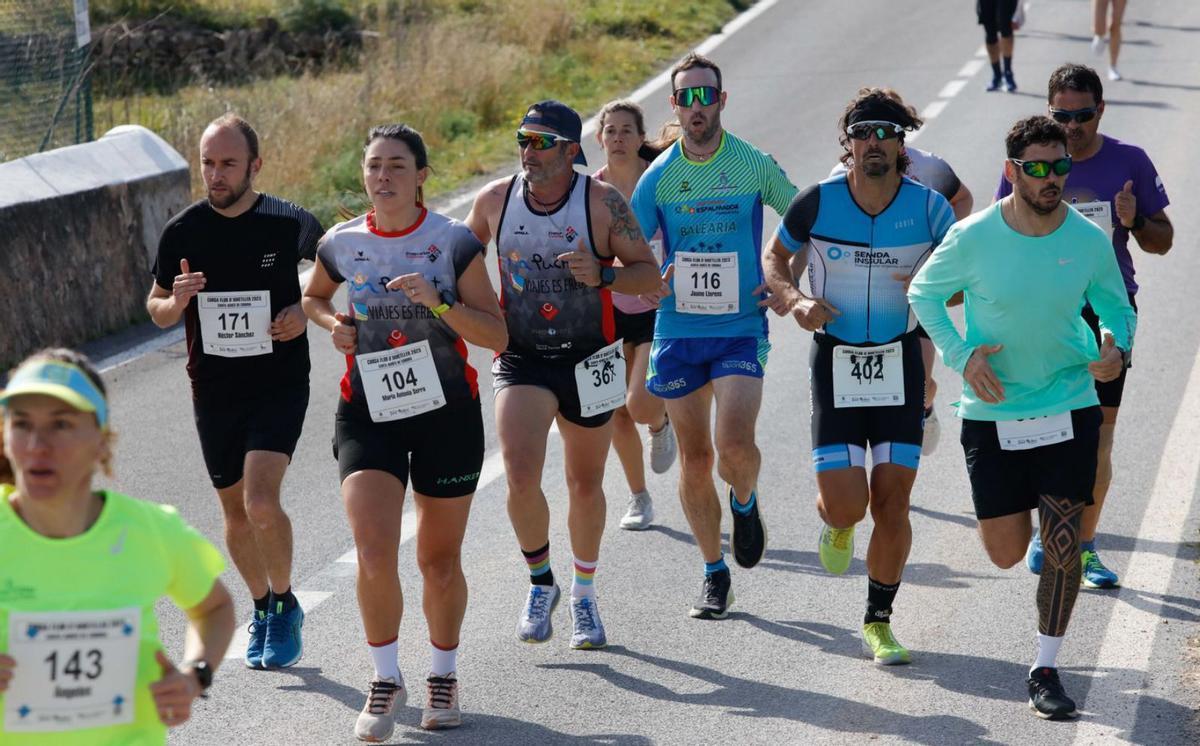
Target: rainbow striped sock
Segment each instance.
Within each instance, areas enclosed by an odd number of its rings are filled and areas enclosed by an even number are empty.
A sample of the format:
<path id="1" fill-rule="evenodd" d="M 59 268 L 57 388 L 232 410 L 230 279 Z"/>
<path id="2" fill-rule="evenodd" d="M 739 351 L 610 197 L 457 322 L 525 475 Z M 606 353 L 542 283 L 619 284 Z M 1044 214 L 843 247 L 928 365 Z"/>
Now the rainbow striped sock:
<path id="1" fill-rule="evenodd" d="M 574 562 L 574 575 L 571 592 L 572 598 L 591 598 L 595 597 L 594 576 L 598 562 L 587 562 L 575 557 Z"/>
<path id="2" fill-rule="evenodd" d="M 554 585 L 554 580 L 549 561 L 549 542 L 543 548 L 530 552 L 522 551 L 530 572 L 530 582 L 534 585 Z"/>

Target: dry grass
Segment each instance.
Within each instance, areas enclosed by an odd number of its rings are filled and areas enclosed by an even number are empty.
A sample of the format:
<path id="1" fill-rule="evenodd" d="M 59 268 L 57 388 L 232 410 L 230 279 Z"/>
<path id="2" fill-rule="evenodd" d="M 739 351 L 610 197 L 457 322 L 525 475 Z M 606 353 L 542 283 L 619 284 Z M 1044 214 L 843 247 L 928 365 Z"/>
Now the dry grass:
<path id="1" fill-rule="evenodd" d="M 393 15 L 375 22 L 358 70 L 297 78 L 278 78 L 235 87 L 188 87 L 168 96 L 147 95 L 121 99 L 97 99 L 95 109 L 97 133 L 124 122 L 138 122 L 158 132 L 193 163 L 193 181 L 198 195 L 196 148 L 205 123 L 226 111 L 235 110 L 254 123 L 261 136 L 264 169 L 257 186 L 310 207 L 327 226 L 360 185 L 358 165 L 362 139 L 371 125 L 402 120 L 424 133 L 436 173 L 426 188 L 430 196 L 449 191 L 515 157 L 511 131 L 530 101 L 556 96 L 585 113 L 622 93 L 727 21 L 736 12 L 730 0 L 645 0 L 641 3 L 607 0 L 539 0 L 534 6 L 507 0 L 392 0 Z"/>

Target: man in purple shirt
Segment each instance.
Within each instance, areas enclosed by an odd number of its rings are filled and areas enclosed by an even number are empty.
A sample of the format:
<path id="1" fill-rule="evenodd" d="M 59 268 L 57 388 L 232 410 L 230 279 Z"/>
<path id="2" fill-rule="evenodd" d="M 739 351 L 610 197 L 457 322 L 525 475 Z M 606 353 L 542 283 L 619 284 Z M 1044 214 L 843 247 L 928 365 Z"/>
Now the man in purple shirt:
<path id="1" fill-rule="evenodd" d="M 1110 234 L 1131 304 L 1136 310 L 1135 295 L 1138 289 L 1128 238 L 1132 235 L 1143 252 L 1165 255 L 1173 244 L 1174 229 L 1164 210 L 1169 202 L 1163 183 L 1148 155 L 1140 148 L 1097 132 L 1105 107 L 1101 80 L 1092 68 L 1075 64 L 1064 64 L 1051 75 L 1048 87 L 1049 114 L 1067 128 L 1069 154 L 1075 163 L 1065 185 L 1063 199 Z M 1118 576 L 1102 564 L 1095 549 L 1095 535 L 1103 502 L 1112 479 L 1111 455 L 1116 422 L 1126 376 L 1124 370 L 1116 380 L 1096 384 L 1103 416 L 1100 434 L 1097 474 L 1094 489 L 1094 504 L 1084 511 L 1080 534 L 1084 586 L 1091 588 L 1116 588 L 1119 584 Z M 1029 570 L 1039 574 L 1042 562 L 1041 536 L 1035 534 L 1025 557 Z M 1082 312 L 1100 343 L 1098 320 L 1091 308 L 1085 306 Z M 997 201 L 1011 193 L 1011 184 L 1002 176 L 995 197 Z"/>

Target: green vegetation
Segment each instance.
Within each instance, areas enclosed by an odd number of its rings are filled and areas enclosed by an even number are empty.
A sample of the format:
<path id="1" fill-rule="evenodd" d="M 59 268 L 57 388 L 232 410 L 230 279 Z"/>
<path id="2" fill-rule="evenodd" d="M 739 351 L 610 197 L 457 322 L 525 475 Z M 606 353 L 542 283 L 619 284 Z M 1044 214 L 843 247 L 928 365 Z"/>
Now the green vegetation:
<path id="1" fill-rule="evenodd" d="M 270 12 L 283 19 L 288 8 L 344 8 L 367 32 L 358 70 L 328 72 L 319 76 L 279 77 L 241 86 L 184 88 L 170 95 L 145 95 L 106 99 L 101 91 L 95 105 L 97 133 L 124 122 L 140 123 L 159 133 L 193 162 L 193 187 L 200 194 L 196 148 L 205 123 L 230 109 L 251 120 L 261 135 L 264 168 L 257 186 L 308 207 L 327 225 L 335 222 L 339 207 L 361 209 L 360 145 L 369 126 L 403 120 L 424 133 L 435 172 L 425 187 L 429 197 L 447 193 L 516 159 L 512 133 L 529 103 L 544 98 L 560 98 L 587 116 L 610 99 L 624 94 L 730 20 L 746 0 L 539 0 L 534 4 L 503 0 L 134 0 L 93 0 L 115 12 L 133 6 L 159 8 L 172 1 L 220 17 Z"/>

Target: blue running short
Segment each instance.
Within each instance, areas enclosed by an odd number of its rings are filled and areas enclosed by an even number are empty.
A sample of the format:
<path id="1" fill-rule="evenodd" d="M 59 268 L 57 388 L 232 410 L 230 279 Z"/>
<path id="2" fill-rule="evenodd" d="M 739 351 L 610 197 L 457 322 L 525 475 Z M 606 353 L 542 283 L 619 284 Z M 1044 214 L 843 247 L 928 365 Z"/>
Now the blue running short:
<path id="1" fill-rule="evenodd" d="M 680 398 L 701 388 L 714 379 L 730 375 L 739 375 L 762 379 L 771 345 L 766 338 L 744 336 L 724 338 L 659 338 L 653 340 L 647 374 L 646 387 L 653 395 L 667 399 Z"/>

